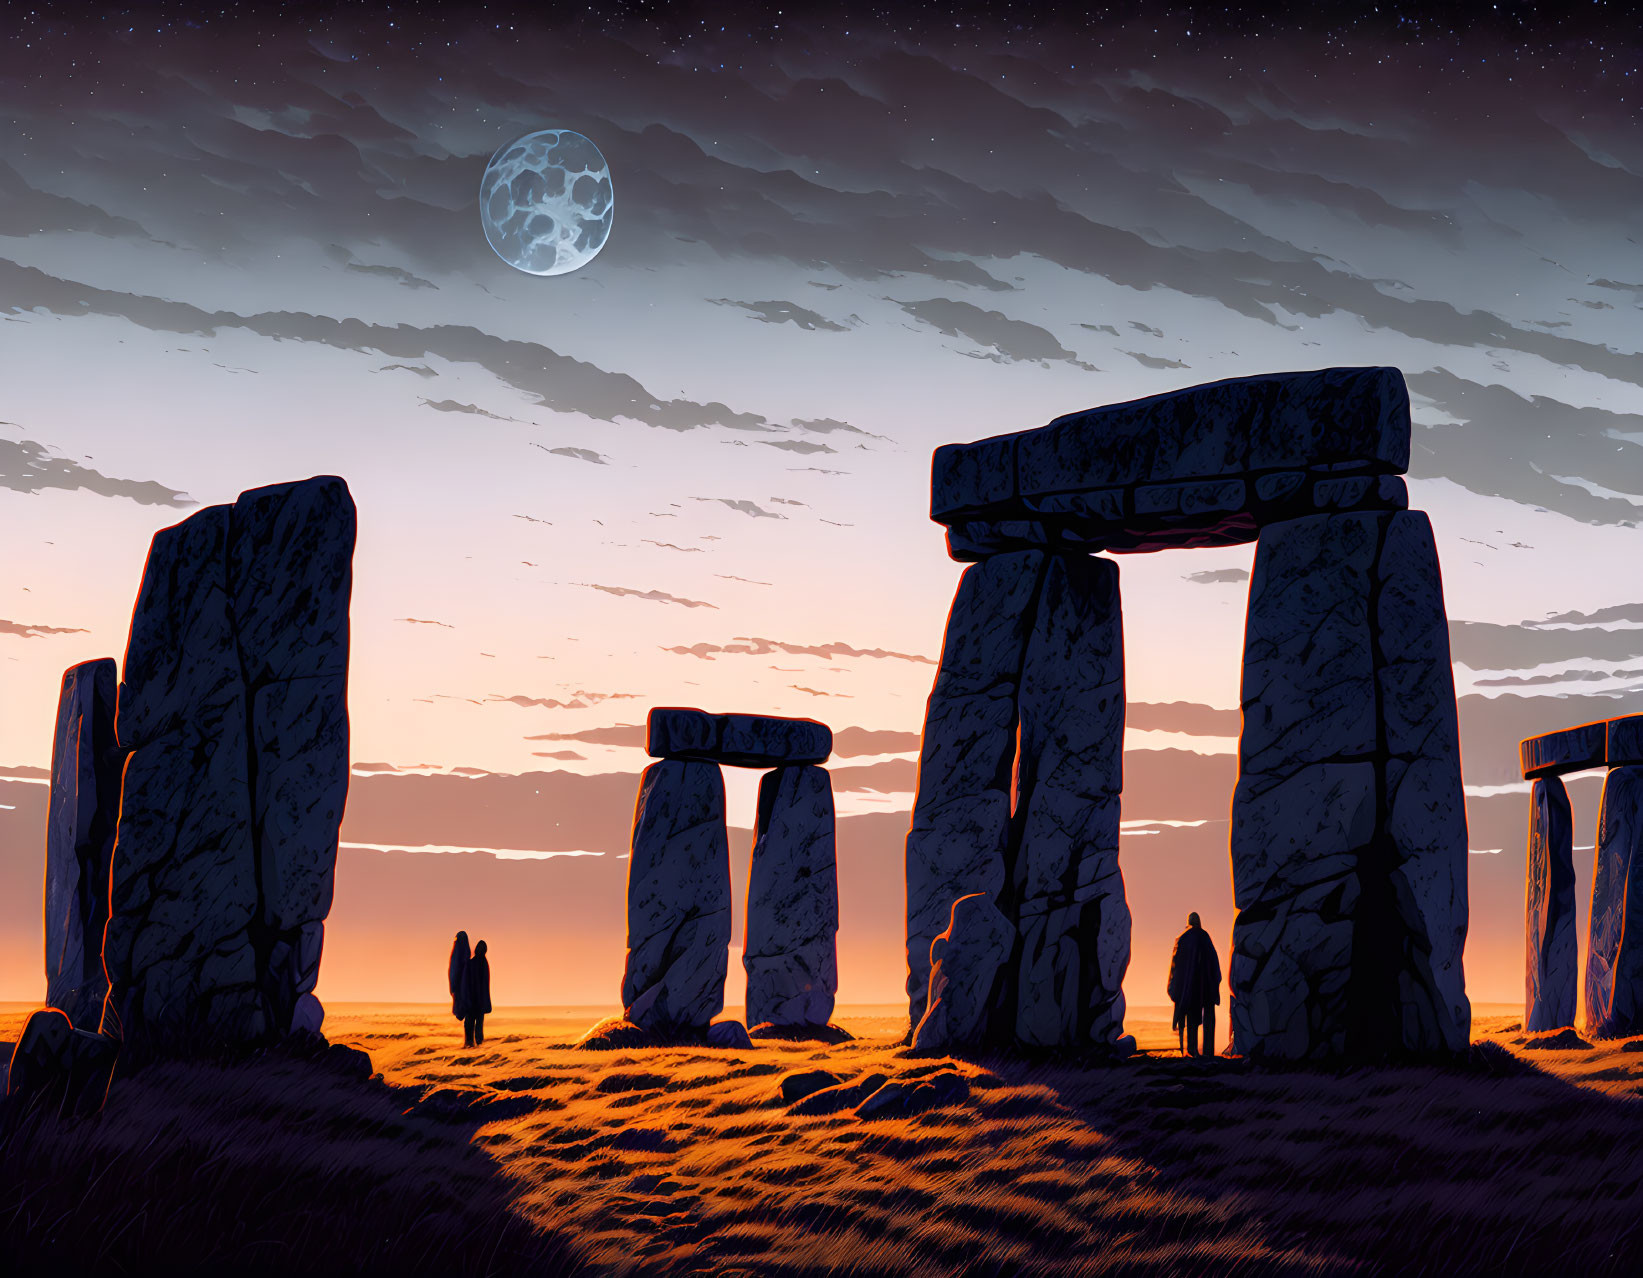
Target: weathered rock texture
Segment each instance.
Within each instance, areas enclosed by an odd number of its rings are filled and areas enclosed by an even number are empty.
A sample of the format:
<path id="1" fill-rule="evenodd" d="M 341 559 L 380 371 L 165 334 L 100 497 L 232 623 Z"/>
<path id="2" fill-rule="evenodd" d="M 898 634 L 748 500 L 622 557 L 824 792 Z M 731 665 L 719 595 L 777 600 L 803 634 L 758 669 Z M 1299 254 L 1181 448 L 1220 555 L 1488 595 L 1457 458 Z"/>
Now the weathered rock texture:
<path id="1" fill-rule="evenodd" d="M 1261 532 L 1250 589 L 1243 677 L 1239 778 L 1233 800 L 1231 846 L 1236 913 L 1229 977 L 1234 1050 L 1248 1056 L 1293 1059 L 1459 1052 L 1468 1045 L 1470 1022 L 1461 962 L 1467 923 L 1467 846 L 1454 695 L 1440 574 L 1429 522 L 1418 512 L 1313 516 L 1267 527 Z"/>
<path id="2" fill-rule="evenodd" d="M 48 1005 L 63 1010 L 75 1027 L 95 1032 L 99 1024 L 107 985 L 102 963 L 102 938 L 108 915 L 108 876 L 118 814 L 122 754 L 115 740 L 116 672 L 114 660 L 105 658 L 72 666 L 64 673 L 54 734 L 44 891 L 45 957 Z"/>
<path id="3" fill-rule="evenodd" d="M 120 1046 L 114 1040 L 74 1027 L 62 1009 L 47 1007 L 34 1011 L 25 1023 L 9 1063 L 6 1096 L 64 1112 L 90 1113 L 101 1107 Z"/>
<path id="4" fill-rule="evenodd" d="M 654 757 L 700 760 L 741 767 L 766 768 L 780 765 L 824 762 L 831 753 L 832 737 L 830 728 L 814 720 L 738 714 L 712 714 L 697 709 L 660 707 L 652 709 L 647 719 L 647 753 Z"/>
<path id="5" fill-rule="evenodd" d="M 979 1045 L 988 1037 L 990 1024 L 1001 1001 L 1015 943 L 1015 929 L 984 892 L 960 897 L 952 903 L 948 927 L 932 941 L 928 1007 L 913 1033 L 913 1046 L 920 1050 L 946 1050 Z"/>
<path id="6" fill-rule="evenodd" d="M 1573 1026 L 1576 1012 L 1577 960 L 1575 925 L 1575 880 L 1572 856 L 1572 813 L 1567 791 L 1560 778 L 1549 776 L 1534 780 L 1531 797 L 1531 817 L 1527 848 L 1526 895 L 1526 997 L 1524 1030 L 1538 1032 Z"/>
<path id="7" fill-rule="evenodd" d="M 626 1019 L 657 1035 L 703 1034 L 722 1008 L 730 937 L 730 881 L 723 780 L 717 763 L 669 759 L 649 766 L 643 775 L 635 812 L 627 894 L 627 955 L 621 995 Z"/>
<path id="8" fill-rule="evenodd" d="M 937 676 L 927 705 L 914 810 L 906 845 L 908 997 L 911 1025 L 917 1025 L 927 1009 L 931 944 L 948 924 L 954 900 L 980 891 L 996 902 L 1006 889 L 1018 714 L 1017 698 L 1037 601 L 1045 577 L 1047 556 L 1038 550 L 997 555 L 964 570 L 947 624 Z"/>
<path id="9" fill-rule="evenodd" d="M 952 556 L 965 561 L 1017 548 L 1145 550 L 1248 542 L 1267 523 L 1321 511 L 1406 508 L 1407 493 L 1399 475 L 1407 468 L 1410 434 L 1408 395 L 1399 370 L 1388 368 L 1336 368 L 1233 379 L 1063 416 L 1043 428 L 935 450 L 932 467 L 932 519 L 947 526 Z"/>
<path id="10" fill-rule="evenodd" d="M 1603 787 L 1594 867 L 1585 990 L 1588 1037 L 1613 1038 L 1643 1034 L 1643 849 L 1643 766 L 1627 765 L 1610 769 Z"/>
<path id="11" fill-rule="evenodd" d="M 346 690 L 354 506 L 341 479 L 325 477 L 246 492 L 233 506 L 211 507 L 155 535 L 133 617 L 119 697 L 118 744 L 130 753 L 124 775 L 104 958 L 111 985 L 103 1026 L 141 1054 L 215 1044 L 248 1044 L 318 1025 L 317 975 L 349 768 Z"/>
<path id="12" fill-rule="evenodd" d="M 1540 735 L 1520 742 L 1520 760 L 1525 779 L 1556 775 L 1604 765 L 1606 757 L 1607 723 L 1599 721 Z"/>
<path id="13" fill-rule="evenodd" d="M 1015 920 L 1019 938 L 1012 992 L 1007 990 L 1016 1041 L 1035 1046 L 1112 1045 L 1121 1037 L 1124 1007 L 1122 980 L 1130 958 L 1130 916 L 1118 859 L 1125 704 L 1123 643 L 1118 567 L 1110 560 L 1081 556 L 1050 555 L 1028 642 L 1019 689 L 1019 741 L 1009 894 L 1003 914 Z"/>
<path id="14" fill-rule="evenodd" d="M 749 878 L 743 962 L 747 973 L 746 1011 L 747 1025 L 826 1026 L 833 1012 L 837 987 L 836 934 L 839 922 L 835 854 L 835 814 L 830 775 L 814 765 L 788 765 L 766 774 L 761 780 Z"/>

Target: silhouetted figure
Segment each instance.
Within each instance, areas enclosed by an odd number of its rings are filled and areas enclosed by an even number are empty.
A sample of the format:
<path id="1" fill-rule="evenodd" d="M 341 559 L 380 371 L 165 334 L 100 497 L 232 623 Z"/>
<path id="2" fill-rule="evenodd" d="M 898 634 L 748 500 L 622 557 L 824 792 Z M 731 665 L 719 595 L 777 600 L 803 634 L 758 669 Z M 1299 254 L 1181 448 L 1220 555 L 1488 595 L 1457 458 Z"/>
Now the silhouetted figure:
<path id="1" fill-rule="evenodd" d="M 1183 1048 L 1186 1055 L 1213 1057 L 1215 1037 L 1215 1007 L 1220 1001 L 1221 972 L 1217 952 L 1207 932 L 1202 929 L 1198 913 L 1188 915 L 1188 928 L 1176 939 L 1168 980 L 1168 992 L 1175 1009 L 1173 1029 L 1184 1030 Z M 1203 1029 L 1201 1053 L 1198 1042 L 1200 1023 Z"/>
<path id="2" fill-rule="evenodd" d="M 491 1011 L 489 964 L 486 956 L 487 944 L 481 939 L 475 946 L 464 975 L 464 1023 L 466 1046 L 473 1047 L 483 1044 L 483 1017 Z"/>
<path id="3" fill-rule="evenodd" d="M 466 931 L 457 931 L 449 962 L 449 986 L 452 999 L 452 1009 L 454 1017 L 465 1022 L 467 1016 L 466 973 L 471 960 L 470 944 Z"/>

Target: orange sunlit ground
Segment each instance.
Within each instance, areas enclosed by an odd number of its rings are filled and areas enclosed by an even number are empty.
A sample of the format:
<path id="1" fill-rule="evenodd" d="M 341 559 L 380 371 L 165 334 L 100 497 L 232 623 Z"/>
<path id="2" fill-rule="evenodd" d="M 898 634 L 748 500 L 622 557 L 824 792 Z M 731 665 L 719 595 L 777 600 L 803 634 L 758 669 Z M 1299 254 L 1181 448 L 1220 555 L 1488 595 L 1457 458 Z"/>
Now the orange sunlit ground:
<path id="1" fill-rule="evenodd" d="M 102 1119 L 68 1124 L 28 1152 L 37 1189 L 58 1144 L 68 1167 L 135 1168 L 169 1142 L 195 1141 L 205 1177 L 287 1157 L 332 1171 L 344 1163 L 365 1211 L 391 1212 L 461 1182 L 466 1206 L 489 1202 L 483 1222 L 451 1225 L 464 1239 L 521 1218 L 556 1235 L 556 1264 L 601 1272 L 943 1274 L 972 1271 L 1045 1274 L 1226 1272 L 1236 1261 L 1263 1273 L 1625 1272 L 1643 1174 L 1643 1039 L 1563 1050 L 1531 1049 L 1507 1008 L 1480 1008 L 1474 1065 L 1461 1069 L 1278 1071 L 1179 1060 L 1162 1009 L 1135 1009 L 1130 1022 L 1145 1053 L 1121 1066 L 915 1057 L 895 1042 L 903 1026 L 892 1008 L 844 1008 L 837 1019 L 858 1037 L 843 1046 L 780 1043 L 739 1050 L 680 1048 L 586 1052 L 570 1044 L 604 1009 L 507 1009 L 491 1017 L 484 1047 L 464 1051 L 458 1024 L 439 1007 L 341 1005 L 327 1017 L 329 1038 L 367 1050 L 383 1081 L 342 1083 L 288 1063 L 166 1066 L 117 1084 Z M 794 1115 L 777 1094 L 787 1072 L 823 1068 L 849 1081 L 874 1071 L 897 1077 L 955 1066 L 972 1084 L 968 1101 L 903 1119 Z M 245 1135 L 257 1122 L 311 1134 L 292 1155 Z M 546 1263 L 495 1256 L 461 1272 L 527 1272 Z M 0 1013 L 0 1036 L 15 1038 L 22 1013 Z"/>

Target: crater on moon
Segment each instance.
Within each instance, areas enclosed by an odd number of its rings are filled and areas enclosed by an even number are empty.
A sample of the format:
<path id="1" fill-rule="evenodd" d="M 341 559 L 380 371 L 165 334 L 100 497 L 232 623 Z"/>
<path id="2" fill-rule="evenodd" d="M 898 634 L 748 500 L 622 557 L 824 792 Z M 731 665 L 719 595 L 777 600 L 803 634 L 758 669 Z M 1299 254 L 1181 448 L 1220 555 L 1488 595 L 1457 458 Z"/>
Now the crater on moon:
<path id="1" fill-rule="evenodd" d="M 524 272 L 542 276 L 561 275 L 585 265 L 603 249 L 612 225 L 614 198 L 608 165 L 596 145 L 582 134 L 566 129 L 546 129 L 526 134 L 498 149 L 489 162 L 480 185 L 481 222 L 489 245 L 506 263 Z"/>

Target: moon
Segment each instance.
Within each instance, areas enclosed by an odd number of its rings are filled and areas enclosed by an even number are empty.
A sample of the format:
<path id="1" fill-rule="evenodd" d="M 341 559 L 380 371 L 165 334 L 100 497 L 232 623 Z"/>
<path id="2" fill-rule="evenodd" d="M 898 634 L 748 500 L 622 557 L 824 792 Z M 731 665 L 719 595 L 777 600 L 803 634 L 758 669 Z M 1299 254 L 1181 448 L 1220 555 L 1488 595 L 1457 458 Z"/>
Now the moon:
<path id="1" fill-rule="evenodd" d="M 563 275 L 588 264 L 604 247 L 613 224 L 614 196 L 608 165 L 596 145 L 584 135 L 567 129 L 545 129 L 521 136 L 498 149 L 488 163 L 480 187 L 481 220 L 487 241 L 502 260 L 520 271 L 537 276 Z"/>

